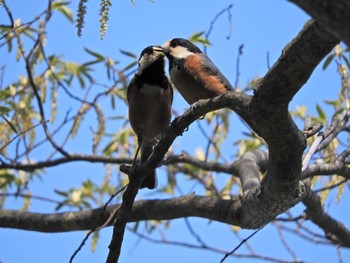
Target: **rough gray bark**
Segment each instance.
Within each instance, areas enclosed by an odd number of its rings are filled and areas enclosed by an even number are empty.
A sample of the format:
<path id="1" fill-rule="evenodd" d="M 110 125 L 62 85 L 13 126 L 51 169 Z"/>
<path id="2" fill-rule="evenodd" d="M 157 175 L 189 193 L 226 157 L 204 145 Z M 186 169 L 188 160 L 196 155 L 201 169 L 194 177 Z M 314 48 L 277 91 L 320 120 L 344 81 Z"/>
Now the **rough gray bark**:
<path id="1" fill-rule="evenodd" d="M 336 0 L 338 1 L 330 0 L 288 0 L 297 5 L 315 19 L 323 27 L 328 30 L 328 32 L 332 34 L 339 39 L 343 41 L 350 47 L 350 32 L 349 28 L 350 22 L 350 1 L 346 0 Z"/>

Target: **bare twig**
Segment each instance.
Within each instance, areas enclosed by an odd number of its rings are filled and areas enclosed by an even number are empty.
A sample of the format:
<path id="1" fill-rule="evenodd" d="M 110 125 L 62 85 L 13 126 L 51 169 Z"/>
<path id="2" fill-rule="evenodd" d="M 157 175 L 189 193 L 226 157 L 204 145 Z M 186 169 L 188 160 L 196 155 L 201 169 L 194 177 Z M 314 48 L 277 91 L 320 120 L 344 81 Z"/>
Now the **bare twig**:
<path id="1" fill-rule="evenodd" d="M 149 242 L 156 244 L 169 245 L 183 247 L 190 249 L 198 249 L 202 250 L 209 251 L 221 254 L 226 254 L 227 252 L 225 250 L 211 246 L 207 245 L 200 245 L 185 242 L 181 242 L 162 239 L 155 239 L 134 230 L 128 227 L 128 230 L 140 238 Z M 292 261 L 280 259 L 263 255 L 254 253 L 246 254 L 242 254 L 236 253 L 229 255 L 238 258 L 248 258 L 257 260 L 261 260 L 266 262 L 285 263 L 306 263 L 308 262 L 298 260 L 296 261 Z"/>
<path id="2" fill-rule="evenodd" d="M 231 17 L 232 19 L 231 10 L 234 4 L 231 4 L 225 8 L 218 13 L 216 15 L 212 21 L 210 23 L 209 29 L 205 35 L 205 39 L 208 41 L 209 41 L 209 37 L 211 33 L 218 18 L 226 12 L 228 13 L 229 30 L 228 34 L 226 38 L 229 39 L 231 35 L 232 31 L 232 24 Z M 204 50 L 203 48 L 205 55 L 207 52 L 207 48 L 204 44 Z"/>
<path id="3" fill-rule="evenodd" d="M 220 260 L 220 263 L 224 262 L 228 257 L 232 255 L 246 242 L 261 230 L 261 229 L 265 226 L 261 227 L 256 230 L 250 235 L 246 238 L 242 240 L 240 244 L 237 246 L 231 251 L 226 253 L 224 257 Z"/>
<path id="4" fill-rule="evenodd" d="M 205 242 L 202 239 L 194 230 L 191 224 L 190 223 L 188 218 L 184 218 L 185 222 L 186 225 L 188 229 L 191 234 L 196 240 L 200 245 L 205 246 L 206 246 Z"/>
<path id="5" fill-rule="evenodd" d="M 49 198 L 41 196 L 34 195 L 30 194 L 12 193 L 0 193 L 0 196 L 13 197 L 29 198 L 38 200 L 51 203 L 60 204 L 61 204 L 61 201 L 56 200 Z"/>
<path id="6" fill-rule="evenodd" d="M 315 244 L 330 245 L 332 243 L 325 238 L 310 231 L 309 233 L 309 229 L 305 228 L 300 224 L 296 223 L 298 224 L 298 227 L 296 228 L 292 228 L 285 225 L 282 225 L 281 228 L 285 231 L 294 235 L 295 235 L 304 240 Z"/>
<path id="7" fill-rule="evenodd" d="M 282 243 L 287 252 L 288 253 L 292 256 L 295 261 L 299 260 L 298 259 L 298 257 L 294 250 L 292 250 L 292 249 L 288 243 L 285 237 L 280 224 L 278 222 L 274 222 L 274 224 L 277 230 L 277 232 Z"/>
<path id="8" fill-rule="evenodd" d="M 270 56 L 269 52 L 267 52 L 266 57 L 267 67 L 269 71 L 271 67 L 270 66 Z"/>
<path id="9" fill-rule="evenodd" d="M 79 252 L 85 244 L 91 234 L 95 232 L 97 230 L 101 228 L 102 227 L 98 227 L 101 225 L 101 221 L 102 217 L 111 201 L 120 193 L 126 189 L 127 185 L 123 187 L 110 197 L 109 199 L 105 204 L 93 228 L 88 232 L 83 240 L 79 246 L 74 252 L 71 257 L 69 262 L 72 263 L 75 257 Z M 118 208 L 114 209 L 117 210 Z M 114 213 L 111 214 L 114 215 Z M 104 225 L 106 225 L 105 223 Z"/>
<path id="10" fill-rule="evenodd" d="M 333 185 L 326 187 L 321 188 L 313 191 L 315 192 L 313 193 L 316 193 L 324 191 L 331 190 L 338 187 L 343 184 L 347 182 L 350 179 L 344 179 L 339 182 Z"/>
<path id="11" fill-rule="evenodd" d="M 240 71 L 240 59 L 243 54 L 243 50 L 244 46 L 245 45 L 241 44 L 238 49 L 238 54 L 236 62 L 236 78 L 234 86 L 235 89 L 237 89 L 239 83 Z"/>
<path id="12" fill-rule="evenodd" d="M 41 122 L 17 134 L 9 141 L 7 143 L 0 147 L 0 152 L 1 152 L 9 145 L 15 140 L 19 137 L 23 135 L 29 131 L 36 128 L 38 126 L 42 124 L 42 122 L 49 122 L 47 121 L 41 121 Z"/>
<path id="13" fill-rule="evenodd" d="M 38 15 L 32 20 L 28 22 L 18 25 L 15 26 L 15 22 L 14 20 L 11 12 L 5 1 L 6 0 L 3 0 L 2 3 L 7 13 L 11 23 L 12 24 L 8 27 L 12 28 L 11 30 L 0 37 L 0 41 L 5 38 L 10 34 L 18 29 L 23 27 L 27 27 L 31 26 L 34 22 L 38 21 L 47 11 L 46 9 Z M 0 44 L 0 47 L 4 45 L 7 42 Z"/>

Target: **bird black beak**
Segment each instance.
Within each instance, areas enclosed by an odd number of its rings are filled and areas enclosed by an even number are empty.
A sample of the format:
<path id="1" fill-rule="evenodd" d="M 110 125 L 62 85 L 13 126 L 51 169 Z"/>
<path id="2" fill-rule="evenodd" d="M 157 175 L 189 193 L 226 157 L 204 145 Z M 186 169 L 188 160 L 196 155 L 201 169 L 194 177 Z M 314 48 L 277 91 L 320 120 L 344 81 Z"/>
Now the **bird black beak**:
<path id="1" fill-rule="evenodd" d="M 154 46 L 152 47 L 153 51 L 160 52 L 165 52 L 165 50 L 161 47 L 163 46 Z"/>

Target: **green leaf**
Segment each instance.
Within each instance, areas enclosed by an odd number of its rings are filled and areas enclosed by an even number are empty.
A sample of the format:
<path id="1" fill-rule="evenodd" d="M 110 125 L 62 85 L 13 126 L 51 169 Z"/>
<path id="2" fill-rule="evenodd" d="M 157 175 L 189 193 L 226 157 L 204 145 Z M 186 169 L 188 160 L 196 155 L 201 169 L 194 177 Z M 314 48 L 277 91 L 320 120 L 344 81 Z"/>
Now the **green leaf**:
<path id="1" fill-rule="evenodd" d="M 0 115 L 10 127 L 17 135 L 17 131 L 13 124 L 2 115 L 0 113 Z"/>
<path id="2" fill-rule="evenodd" d="M 94 252 L 95 252 L 99 238 L 99 231 L 95 231 L 93 234 L 91 245 L 91 251 Z"/>
<path id="3" fill-rule="evenodd" d="M 82 88 L 85 88 L 85 82 L 83 78 L 79 73 L 77 76 L 79 83 Z"/>
<path id="4" fill-rule="evenodd" d="M 75 117 L 71 132 L 71 136 L 73 139 L 76 135 L 80 126 L 81 122 L 83 118 L 90 108 L 90 106 L 88 105 L 83 105 L 76 116 Z"/>
<path id="5" fill-rule="evenodd" d="M 0 107 L 0 113 L 1 115 L 5 115 L 9 113 L 12 109 L 7 107 L 1 106 Z"/>
<path id="6" fill-rule="evenodd" d="M 120 52 L 121 53 L 126 56 L 133 57 L 131 58 L 137 59 L 138 58 L 137 55 L 134 54 L 134 53 L 127 51 L 119 49 L 121 50 L 119 50 Z"/>
<path id="7" fill-rule="evenodd" d="M 84 50 L 91 55 L 95 57 L 97 61 L 104 61 L 105 57 L 102 55 L 89 49 L 85 47 L 84 46 Z"/>
<path id="8" fill-rule="evenodd" d="M 108 120 L 124 120 L 127 118 L 123 115 L 118 115 L 116 116 L 108 117 Z"/>
<path id="9" fill-rule="evenodd" d="M 206 38 L 202 37 L 204 35 L 204 31 L 200 31 L 202 32 L 195 33 L 189 37 L 189 40 L 192 42 L 196 43 L 200 43 L 206 46 L 210 46 L 210 42 Z"/>
<path id="10" fill-rule="evenodd" d="M 31 32 L 37 33 L 36 32 L 33 28 L 29 27 L 24 29 L 23 28 L 23 32 L 22 30 L 23 34 L 24 34 L 31 39 L 34 40 L 35 38 Z"/>
<path id="11" fill-rule="evenodd" d="M 73 13 L 71 9 L 66 6 L 70 4 L 70 2 L 54 2 L 52 5 L 52 9 L 55 10 L 56 10 L 61 13 L 72 23 L 74 22 L 73 15 Z"/>
<path id="12" fill-rule="evenodd" d="M 10 37 L 7 41 L 8 53 L 10 53 L 11 52 L 13 47 L 12 40 Z"/>
<path id="13" fill-rule="evenodd" d="M 115 97 L 112 95 L 110 96 L 111 100 L 111 106 L 114 111 L 115 108 Z"/>
<path id="14" fill-rule="evenodd" d="M 68 193 L 66 192 L 55 189 L 54 190 L 55 193 L 64 197 L 68 197 Z"/>
<path id="15" fill-rule="evenodd" d="M 322 191 L 320 195 L 321 199 L 321 204 L 324 205 L 325 201 L 329 195 L 330 191 L 329 189 Z"/>
<path id="16" fill-rule="evenodd" d="M 326 123 L 326 115 L 322 108 L 318 105 L 320 104 L 316 104 L 316 109 L 319 115 L 320 120 L 324 123 Z"/>
<path id="17" fill-rule="evenodd" d="M 200 31 L 202 32 L 194 33 L 191 37 L 190 35 L 190 40 L 194 40 L 201 37 L 204 33 L 204 31 Z"/>
<path id="18" fill-rule="evenodd" d="M 136 65 L 137 65 L 137 64 L 136 60 L 135 62 L 133 62 L 126 66 L 122 71 L 123 72 L 124 72 L 132 68 Z"/>
<path id="19" fill-rule="evenodd" d="M 125 88 L 120 88 L 122 89 L 118 89 L 114 90 L 114 94 L 115 94 L 120 98 L 126 102 L 127 100 L 127 89 Z"/>
<path id="20" fill-rule="evenodd" d="M 12 174 L 6 173 L 2 174 L 0 174 L 0 179 L 3 179 L 0 185 L 0 187 L 5 185 L 10 184 L 15 181 L 16 177 Z"/>
<path id="21" fill-rule="evenodd" d="M 59 211 L 65 204 L 64 203 L 60 203 L 55 207 L 55 211 Z"/>
<path id="22" fill-rule="evenodd" d="M 343 107 L 339 109 L 333 114 L 335 116 L 341 114 L 345 111 L 345 108 Z"/>
<path id="23" fill-rule="evenodd" d="M 341 105 L 341 101 L 337 100 L 324 100 L 325 103 L 329 105 L 331 105 L 335 107 L 339 107 Z"/>
<path id="24" fill-rule="evenodd" d="M 102 62 L 99 60 L 92 60 L 94 61 L 90 61 L 82 64 L 83 67 L 95 64 L 100 63 Z"/>
<path id="25" fill-rule="evenodd" d="M 348 59 L 345 55 L 341 54 L 341 58 L 344 59 L 345 62 L 348 68 L 349 70 L 350 68 L 350 63 Z"/>
<path id="26" fill-rule="evenodd" d="M 57 88 L 54 86 L 52 86 L 51 89 L 51 104 L 50 102 L 51 107 L 51 111 L 50 122 L 52 123 L 54 122 L 58 112 L 58 101 L 57 103 L 58 95 Z"/>
<path id="27" fill-rule="evenodd" d="M 339 185 L 337 191 L 336 203 L 338 204 L 341 199 L 342 198 L 344 193 L 345 187 L 345 185 L 347 184 L 343 183 Z"/>
<path id="28" fill-rule="evenodd" d="M 335 53 L 333 53 L 329 55 L 326 59 L 323 65 L 322 69 L 325 70 L 333 60 L 335 56 Z"/>

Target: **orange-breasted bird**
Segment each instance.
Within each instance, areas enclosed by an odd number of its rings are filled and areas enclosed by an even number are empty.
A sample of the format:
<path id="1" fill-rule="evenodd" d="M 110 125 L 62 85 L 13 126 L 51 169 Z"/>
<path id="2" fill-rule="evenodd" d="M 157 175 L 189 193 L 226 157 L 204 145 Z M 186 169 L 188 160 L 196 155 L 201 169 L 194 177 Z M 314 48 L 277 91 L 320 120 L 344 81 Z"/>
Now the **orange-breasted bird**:
<path id="1" fill-rule="evenodd" d="M 151 45 L 142 51 L 138 63 L 138 69 L 131 81 L 128 87 L 127 96 L 129 107 L 129 118 L 131 126 L 137 136 L 138 146 L 141 152 L 141 163 L 147 160 L 165 129 L 169 126 L 171 119 L 171 108 L 173 97 L 173 91 L 164 70 L 165 62 L 164 52 L 156 51 Z M 142 183 L 141 188 L 146 187 L 153 190 L 157 185 L 156 171 L 155 170 L 148 174 Z"/>
<path id="2" fill-rule="evenodd" d="M 160 47 L 156 47 L 157 50 L 163 50 L 169 61 L 169 72 L 171 80 L 184 99 L 190 104 L 196 103 L 199 99 L 208 99 L 225 93 L 234 89 L 232 85 L 208 57 L 196 46 L 188 40 L 181 38 L 175 38 L 165 43 Z"/>

